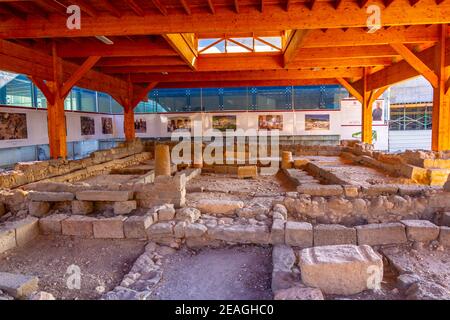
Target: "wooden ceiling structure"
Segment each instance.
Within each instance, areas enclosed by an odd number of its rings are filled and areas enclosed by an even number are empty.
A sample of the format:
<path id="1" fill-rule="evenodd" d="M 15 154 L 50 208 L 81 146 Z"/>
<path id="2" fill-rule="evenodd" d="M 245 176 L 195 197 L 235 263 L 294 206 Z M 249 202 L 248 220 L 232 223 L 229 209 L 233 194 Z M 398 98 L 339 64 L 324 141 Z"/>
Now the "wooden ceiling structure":
<path id="1" fill-rule="evenodd" d="M 126 139 L 134 139 L 134 108 L 154 88 L 174 88 L 341 84 L 363 104 L 363 141 L 370 143 L 372 138 L 372 103 L 391 85 L 422 74 L 434 88 L 432 150 L 450 150 L 450 45 L 449 39 L 450 0 L 73 0 L 0 0 L 0 69 L 28 75 L 48 99 L 49 139 L 52 158 L 66 157 L 65 143 L 64 100 L 74 85 L 108 93 L 123 106 Z M 275 52 L 257 52 L 205 54 L 198 51 L 198 39 L 215 38 L 268 37 L 279 36 L 282 40 L 282 50 Z M 78 5 L 81 10 L 80 29 L 69 29 L 67 8 L 71 5 Z M 375 6 L 380 9 L 381 29 L 368 33 L 368 25 Z M 110 44 L 99 41 L 106 38 Z"/>

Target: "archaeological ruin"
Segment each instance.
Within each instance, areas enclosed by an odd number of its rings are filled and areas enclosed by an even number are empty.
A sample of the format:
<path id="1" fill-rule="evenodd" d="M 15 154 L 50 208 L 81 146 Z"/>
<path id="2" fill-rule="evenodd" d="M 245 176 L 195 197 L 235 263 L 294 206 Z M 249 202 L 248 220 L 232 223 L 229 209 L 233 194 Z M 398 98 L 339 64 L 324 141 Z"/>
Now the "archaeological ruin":
<path id="1" fill-rule="evenodd" d="M 106 304 L 116 300 L 135 300 L 157 301 L 234 301 L 224 313 L 248 312 L 238 302 L 256 301 L 246 306 L 260 315 L 279 315 L 291 302 L 298 312 L 301 300 L 450 300 L 450 28 L 450 1 L 418 0 L 320 0 L 177 1 L 161 0 L 0 1 L 0 300 L 96 300 Z M 172 315 L 213 317 L 211 305 L 174 304 Z"/>

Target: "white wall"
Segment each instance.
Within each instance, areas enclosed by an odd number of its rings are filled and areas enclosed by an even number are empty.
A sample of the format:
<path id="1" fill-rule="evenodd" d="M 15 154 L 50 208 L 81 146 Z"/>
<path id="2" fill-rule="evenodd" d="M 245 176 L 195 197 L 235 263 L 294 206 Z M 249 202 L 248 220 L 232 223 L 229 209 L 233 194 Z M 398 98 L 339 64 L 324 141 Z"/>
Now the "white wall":
<path id="1" fill-rule="evenodd" d="M 344 99 L 341 104 L 341 110 L 317 110 L 268 112 L 264 111 L 252 112 L 230 112 L 196 113 L 135 114 L 135 120 L 145 119 L 147 123 L 147 133 L 136 133 L 137 137 L 147 138 L 162 137 L 170 137 L 170 133 L 166 130 L 169 118 L 184 117 L 189 117 L 193 123 L 199 121 L 202 133 L 212 128 L 212 117 L 216 115 L 236 115 L 237 121 L 237 129 L 258 129 L 258 115 L 274 114 L 283 116 L 283 129 L 279 135 L 303 135 L 307 136 L 322 135 L 340 135 L 342 139 L 352 139 L 352 134 L 361 130 L 361 105 L 356 100 Z M 108 115 L 91 113 L 71 112 L 66 112 L 67 124 L 67 142 L 120 138 L 124 138 L 123 127 L 123 115 Z M 0 141 L 0 148 L 6 148 L 44 144 L 48 144 L 47 123 L 47 115 L 46 110 L 40 110 L 24 108 L 5 108 L 1 107 L 0 112 L 21 113 L 27 113 L 28 140 L 16 140 Z M 305 117 L 309 114 L 328 114 L 330 118 L 330 130 L 305 131 Z M 388 144 L 387 123 L 383 122 L 373 124 L 378 133 L 378 139 L 376 143 L 376 149 L 387 150 Z M 95 134 L 91 136 L 81 136 L 81 116 L 95 118 Z M 113 135 L 103 135 L 101 117 L 109 117 L 113 119 Z"/>
<path id="2" fill-rule="evenodd" d="M 431 150 L 431 137 L 432 133 L 431 130 L 412 130 L 408 131 L 389 131 L 389 151 L 394 152 L 403 151 L 409 149 L 418 149 Z"/>

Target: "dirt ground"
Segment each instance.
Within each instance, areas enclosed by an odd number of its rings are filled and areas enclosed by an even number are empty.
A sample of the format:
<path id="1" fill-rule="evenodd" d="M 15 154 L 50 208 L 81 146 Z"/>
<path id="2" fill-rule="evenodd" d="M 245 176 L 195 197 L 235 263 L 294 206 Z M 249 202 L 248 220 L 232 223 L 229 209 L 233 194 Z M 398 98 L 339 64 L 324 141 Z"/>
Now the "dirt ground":
<path id="1" fill-rule="evenodd" d="M 164 271 L 163 278 L 153 295 L 155 299 L 170 300 L 195 300 L 208 299 L 217 300 L 221 299 L 230 300 L 272 300 L 271 285 L 272 264 L 271 259 L 271 248 L 252 246 L 236 246 L 218 249 L 206 248 L 197 252 L 183 249 L 172 255 L 167 257 L 163 264 Z"/>
<path id="2" fill-rule="evenodd" d="M 357 165 L 350 161 L 339 157 L 333 157 L 329 156 L 325 157 L 317 156 L 310 156 L 308 157 L 303 157 L 310 159 L 313 163 L 317 163 L 329 170 L 339 178 L 353 185 L 368 186 L 378 184 L 408 184 L 412 183 L 409 179 L 403 178 L 399 178 L 390 176 L 385 172 L 367 166 Z"/>
<path id="3" fill-rule="evenodd" d="M 25 247 L 13 249 L 0 255 L 0 271 L 38 276 L 39 280 L 39 288 L 54 295 L 56 299 L 98 299 L 102 294 L 95 289 L 102 286 L 108 292 L 121 282 L 123 277 L 129 270 L 135 261 L 144 250 L 145 242 L 130 240 L 114 240 L 84 239 L 59 236 L 40 236 Z M 67 281 L 73 284 L 70 280 L 74 269 L 67 269 L 72 265 L 79 266 L 81 273 L 81 288 L 70 290 L 67 285 Z"/>
<path id="4" fill-rule="evenodd" d="M 198 188 L 203 187 L 205 191 L 225 193 L 243 193 L 241 194 L 249 193 L 264 193 L 269 194 L 293 191 L 295 191 L 295 187 L 283 173 L 280 172 L 273 176 L 259 176 L 255 179 L 238 179 L 237 176 L 229 174 L 203 174 L 195 178 L 188 182 L 187 188 Z"/>

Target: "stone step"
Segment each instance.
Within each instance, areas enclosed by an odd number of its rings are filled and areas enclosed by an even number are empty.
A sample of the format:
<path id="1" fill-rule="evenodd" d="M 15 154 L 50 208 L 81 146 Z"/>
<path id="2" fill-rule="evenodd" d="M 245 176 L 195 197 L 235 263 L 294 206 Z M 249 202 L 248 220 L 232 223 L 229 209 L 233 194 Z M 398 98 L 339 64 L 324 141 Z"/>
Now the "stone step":
<path id="1" fill-rule="evenodd" d="M 77 200 L 84 201 L 101 201 L 122 202 L 127 201 L 133 198 L 133 191 L 114 191 L 92 190 L 88 191 L 80 191 L 76 193 Z"/>
<path id="2" fill-rule="evenodd" d="M 73 193 L 65 192 L 44 192 L 32 191 L 28 193 L 28 198 L 33 201 L 44 202 L 60 202 L 71 201 L 75 198 Z"/>

